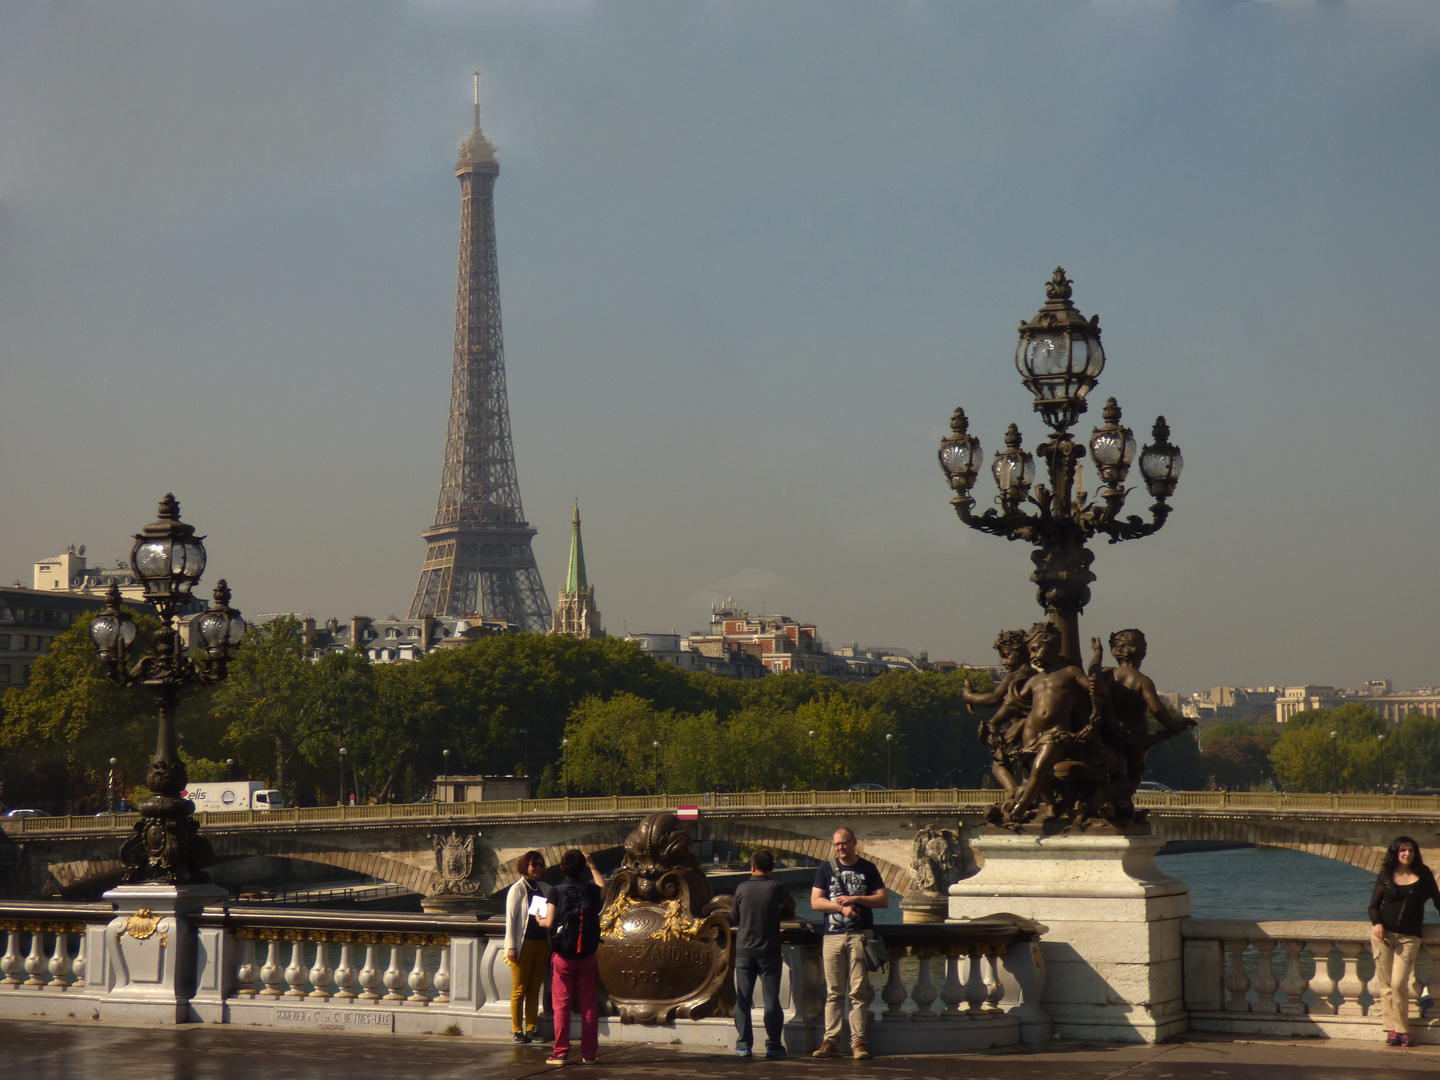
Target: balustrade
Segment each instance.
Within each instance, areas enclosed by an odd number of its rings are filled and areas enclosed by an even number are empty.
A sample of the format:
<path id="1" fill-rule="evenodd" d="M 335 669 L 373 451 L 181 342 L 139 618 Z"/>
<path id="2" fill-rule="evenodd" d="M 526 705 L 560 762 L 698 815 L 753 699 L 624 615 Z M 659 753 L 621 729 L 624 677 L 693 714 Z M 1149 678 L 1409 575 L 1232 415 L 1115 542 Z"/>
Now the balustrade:
<path id="1" fill-rule="evenodd" d="M 1380 1023 L 1379 988 L 1370 947 L 1371 928 L 1369 923 L 1313 922 L 1250 922 L 1230 920 L 1189 920 L 1184 924 L 1187 1008 L 1191 1011 L 1192 1028 L 1217 1031 L 1268 1031 L 1274 1033 L 1324 1033 L 1358 1025 L 1374 1027 Z M 1415 1015 L 1420 998 L 1440 992 L 1440 928 L 1428 927 L 1410 982 L 1412 1029 L 1427 1030 L 1432 1020 Z"/>
<path id="2" fill-rule="evenodd" d="M 19 987 L 28 990 L 63 991 L 84 986 L 87 967 L 85 924 L 56 920 L 73 912 L 73 904 L 50 911 L 50 919 L 16 920 L 0 918 L 0 934 L 6 947 L 0 957 L 0 990 Z M 26 908 L 43 909 L 44 905 L 18 905 Z M 88 915 L 90 906 L 85 904 L 84 909 Z"/>

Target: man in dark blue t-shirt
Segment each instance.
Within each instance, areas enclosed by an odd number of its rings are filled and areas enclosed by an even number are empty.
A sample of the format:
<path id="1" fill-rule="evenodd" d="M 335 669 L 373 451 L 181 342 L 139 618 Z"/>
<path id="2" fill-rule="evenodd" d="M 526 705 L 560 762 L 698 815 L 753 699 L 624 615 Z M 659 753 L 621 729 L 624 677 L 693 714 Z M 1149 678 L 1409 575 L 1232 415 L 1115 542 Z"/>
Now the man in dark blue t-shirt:
<path id="1" fill-rule="evenodd" d="M 779 996 L 782 965 L 780 934 L 780 920 L 794 915 L 794 901 L 784 884 L 773 879 L 774 857 L 770 851 L 762 848 L 754 852 L 751 861 L 751 877 L 736 887 L 732 911 L 736 942 L 734 967 L 736 995 L 734 1018 L 737 1031 L 736 1056 L 750 1057 L 753 1039 L 751 1015 L 755 979 L 760 979 L 764 1003 L 763 1015 L 766 1032 L 766 1059 L 782 1058 L 786 1053 L 782 1039 L 784 1018 Z"/>
<path id="2" fill-rule="evenodd" d="M 840 1038 L 845 1017 L 844 1002 L 847 992 L 850 1000 L 849 1021 L 853 1058 L 870 1059 L 866 1031 L 873 993 L 864 951 L 865 935 L 874 928 L 874 909 L 888 907 L 888 894 L 876 865 L 858 856 L 855 834 L 849 827 L 841 826 L 832 837 L 835 859 L 818 867 L 812 886 L 811 907 L 826 916 L 822 953 L 827 992 L 825 1007 L 825 1039 L 814 1053 L 815 1058 L 841 1055 Z"/>

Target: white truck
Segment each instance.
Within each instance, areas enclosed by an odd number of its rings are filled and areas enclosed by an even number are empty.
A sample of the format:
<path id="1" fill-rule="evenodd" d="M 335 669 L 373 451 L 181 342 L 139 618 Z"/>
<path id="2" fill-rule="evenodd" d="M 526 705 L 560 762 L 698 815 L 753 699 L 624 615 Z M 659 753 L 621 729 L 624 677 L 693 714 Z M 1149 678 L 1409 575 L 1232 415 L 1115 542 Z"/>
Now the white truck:
<path id="1" fill-rule="evenodd" d="M 194 803 L 196 812 L 240 810 L 266 811 L 283 808 L 283 797 L 280 791 L 267 788 L 263 781 L 247 780 L 230 782 L 198 782 L 190 785 L 183 795 Z"/>

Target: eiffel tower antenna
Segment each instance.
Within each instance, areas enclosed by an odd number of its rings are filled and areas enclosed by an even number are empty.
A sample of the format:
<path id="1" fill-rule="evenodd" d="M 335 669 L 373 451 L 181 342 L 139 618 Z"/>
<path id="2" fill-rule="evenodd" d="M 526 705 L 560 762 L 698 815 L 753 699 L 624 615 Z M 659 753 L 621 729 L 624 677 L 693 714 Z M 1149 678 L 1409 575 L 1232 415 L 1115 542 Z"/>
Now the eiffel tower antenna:
<path id="1" fill-rule="evenodd" d="M 461 187 L 461 223 L 454 346 L 448 426 L 435 524 L 422 533 L 428 547 L 408 617 L 427 615 L 484 617 L 514 623 L 525 631 L 543 633 L 550 629 L 551 611 L 530 544 L 537 531 L 525 520 L 516 473 L 506 390 L 495 234 L 493 191 L 499 167 L 494 148 L 479 127 L 478 71 L 476 73 L 475 126 L 460 150 L 455 172 Z"/>

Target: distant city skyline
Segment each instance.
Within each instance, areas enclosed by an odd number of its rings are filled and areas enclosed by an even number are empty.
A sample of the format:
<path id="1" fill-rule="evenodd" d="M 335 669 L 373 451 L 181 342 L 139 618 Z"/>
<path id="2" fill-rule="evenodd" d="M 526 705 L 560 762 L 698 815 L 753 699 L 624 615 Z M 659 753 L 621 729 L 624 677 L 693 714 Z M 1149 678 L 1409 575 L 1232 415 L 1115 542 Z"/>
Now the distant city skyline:
<path id="1" fill-rule="evenodd" d="M 0 427 L 9 450 L 0 575 L 28 580 L 32 562 L 84 542 L 96 562 L 124 553 L 162 494 L 173 490 L 243 612 L 305 610 L 321 618 L 406 612 L 440 473 L 453 336 L 456 148 L 470 131 L 470 71 L 480 68 L 484 125 L 502 164 L 496 208 L 512 428 L 536 558 L 552 589 L 565 567 L 573 499 L 585 504 L 587 564 L 611 626 L 646 632 L 698 629 L 715 599 L 815 622 L 826 641 L 880 643 L 986 664 L 995 632 L 1039 619 L 1026 548 L 970 533 L 955 520 L 934 452 L 954 406 L 964 405 L 989 458 L 1014 420 L 1032 448 L 1042 431 L 1011 363 L 1018 320 L 1034 315 L 1053 267 L 1067 267 L 1081 311 L 1100 316 L 1109 361 L 1095 396 L 1117 396 L 1138 436 L 1163 412 L 1187 462 L 1168 525 L 1154 538 L 1096 550 L 1094 598 L 1080 625 L 1083 637 L 1137 625 L 1148 634 L 1147 672 L 1162 686 L 1440 682 L 1434 635 L 1440 349 L 1426 319 L 1436 274 L 1440 12 L 1432 3 L 1316 4 L 468 4 L 125 8 L 0 0 Z M 994 492 L 987 472 L 975 487 L 982 508 Z"/>

